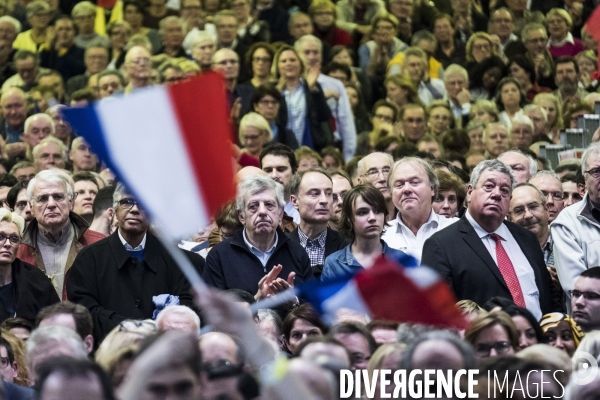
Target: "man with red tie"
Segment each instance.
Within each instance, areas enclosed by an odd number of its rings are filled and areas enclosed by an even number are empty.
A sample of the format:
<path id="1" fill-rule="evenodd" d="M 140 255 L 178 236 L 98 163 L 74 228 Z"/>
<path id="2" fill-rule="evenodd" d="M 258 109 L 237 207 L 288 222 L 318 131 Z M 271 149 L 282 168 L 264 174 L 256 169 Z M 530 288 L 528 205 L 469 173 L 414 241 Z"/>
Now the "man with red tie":
<path id="1" fill-rule="evenodd" d="M 464 216 L 457 222 L 431 236 L 424 244 L 422 263 L 435 269 L 446 279 L 459 300 L 468 299 L 482 305 L 492 297 L 503 297 L 511 299 L 515 304 L 527 308 L 538 319 L 544 314 L 552 311 L 551 280 L 545 265 L 543 255 L 535 235 L 518 225 L 506 220 L 514 181 L 513 171 L 499 160 L 487 160 L 482 162 L 474 169 L 467 191 L 468 209 Z"/>

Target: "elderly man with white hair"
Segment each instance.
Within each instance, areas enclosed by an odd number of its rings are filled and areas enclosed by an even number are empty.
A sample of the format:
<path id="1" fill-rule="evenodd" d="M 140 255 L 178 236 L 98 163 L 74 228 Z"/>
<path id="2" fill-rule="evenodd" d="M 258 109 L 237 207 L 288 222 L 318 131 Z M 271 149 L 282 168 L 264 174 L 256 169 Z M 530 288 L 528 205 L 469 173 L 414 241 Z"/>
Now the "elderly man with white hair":
<path id="1" fill-rule="evenodd" d="M 82 360 L 87 359 L 88 355 L 82 339 L 74 330 L 61 326 L 46 326 L 35 329 L 26 344 L 26 356 L 27 362 L 33 383 L 37 378 L 40 365 L 47 362 L 51 362 L 52 359 L 61 356 L 66 356 Z"/>
<path id="2" fill-rule="evenodd" d="M 469 119 L 471 103 L 470 105 L 471 95 L 468 89 L 469 85 L 469 78 L 467 70 L 458 64 L 450 64 L 444 72 L 444 81 L 446 92 L 444 99 L 448 101 L 455 117 L 457 121 L 463 124 L 460 126 L 465 126 Z"/>
<path id="3" fill-rule="evenodd" d="M 525 183 L 532 176 L 537 173 L 538 166 L 536 160 L 529 155 L 517 149 L 512 149 L 501 154 L 496 158 L 511 168 L 515 179 L 515 184 Z"/>
<path id="4" fill-rule="evenodd" d="M 533 124 L 534 128 L 533 137 L 532 142 L 535 143 L 539 141 L 546 141 L 551 143 L 549 126 L 547 126 L 548 116 L 546 110 L 542 107 L 536 104 L 527 104 L 523 109 L 523 113 L 530 118 Z"/>
<path id="5" fill-rule="evenodd" d="M 35 219 L 31 221 L 24 233 L 23 238 L 18 248 L 17 257 L 23 261 L 36 266 L 52 279 L 53 284 L 59 297 L 66 299 L 64 291 L 64 276 L 73 263 L 76 255 L 83 247 L 102 239 L 104 235 L 88 229 L 88 225 L 83 219 L 72 212 L 73 206 L 73 189 L 69 182 L 59 170 L 46 170 L 38 173 L 29 183 L 27 190 L 27 198 L 31 205 Z"/>
<path id="6" fill-rule="evenodd" d="M 52 136 L 45 138 L 37 145 L 32 149 L 33 164 L 37 172 L 53 168 L 58 168 L 63 169 L 65 166 L 67 155 L 67 149 L 63 142 Z"/>
<path id="7" fill-rule="evenodd" d="M 25 226 L 25 221 L 21 216 L 4 208 L 0 208 L 0 291 L 4 293 L 11 292 L 12 296 L 3 296 L 0 306 L 0 322 L 11 317 L 17 317 L 25 319 L 33 323 L 38 312 L 44 307 L 60 301 L 49 278 L 41 271 L 33 265 L 24 262 L 16 257 L 18 248 Z"/>
<path id="8" fill-rule="evenodd" d="M 31 116 L 26 119 L 24 125 L 24 131 L 20 138 L 27 146 L 26 157 L 27 159 L 31 160 L 32 155 L 31 154 L 32 149 L 40 143 L 44 139 L 54 134 L 55 130 L 54 122 L 50 116 L 42 113 L 38 113 Z"/>
<path id="9" fill-rule="evenodd" d="M 124 89 L 124 93 L 130 93 L 135 90 L 150 86 L 151 84 L 151 53 L 145 47 L 139 46 L 134 46 L 126 52 L 125 61 L 123 66 L 129 81 L 129 85 Z"/>
<path id="10" fill-rule="evenodd" d="M 510 131 L 511 143 L 513 147 L 521 147 L 528 148 L 533 142 L 534 129 L 534 125 L 532 121 L 527 115 L 517 114 L 511 121 Z"/>
<path id="11" fill-rule="evenodd" d="M 200 332 L 200 318 L 191 308 L 181 305 L 170 305 L 166 307 L 157 315 L 156 320 L 157 329 L 165 331 L 170 330 L 179 330 L 186 331 L 199 336 Z"/>

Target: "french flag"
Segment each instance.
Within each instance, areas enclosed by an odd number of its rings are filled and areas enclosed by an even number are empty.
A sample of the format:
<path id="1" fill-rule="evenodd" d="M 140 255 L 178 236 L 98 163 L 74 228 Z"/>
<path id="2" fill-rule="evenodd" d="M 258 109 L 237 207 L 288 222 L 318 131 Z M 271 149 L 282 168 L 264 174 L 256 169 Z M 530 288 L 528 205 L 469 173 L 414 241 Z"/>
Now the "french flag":
<path id="1" fill-rule="evenodd" d="M 328 322 L 332 322 L 338 309 L 347 308 L 370 316 L 375 319 L 382 319 L 400 322 L 421 324 L 462 329 L 467 328 L 467 322 L 456 304 L 456 298 L 450 289 L 437 272 L 425 266 L 414 266 L 417 260 L 407 255 L 401 264 L 397 261 L 381 256 L 371 268 L 361 270 L 357 273 L 324 283 L 308 282 L 297 288 L 299 295 L 311 303 L 316 310 L 322 313 Z"/>
<path id="2" fill-rule="evenodd" d="M 137 197 L 159 225 L 164 233 L 172 238 L 184 236 L 210 224 L 211 217 L 227 201 L 235 195 L 230 123 L 223 79 L 218 73 L 206 73 L 198 77 L 170 86 L 154 86 L 120 97 L 112 97 L 82 108 L 73 108 L 64 110 L 65 119 L 70 123 L 76 133 L 84 137 L 98 156 Z"/>

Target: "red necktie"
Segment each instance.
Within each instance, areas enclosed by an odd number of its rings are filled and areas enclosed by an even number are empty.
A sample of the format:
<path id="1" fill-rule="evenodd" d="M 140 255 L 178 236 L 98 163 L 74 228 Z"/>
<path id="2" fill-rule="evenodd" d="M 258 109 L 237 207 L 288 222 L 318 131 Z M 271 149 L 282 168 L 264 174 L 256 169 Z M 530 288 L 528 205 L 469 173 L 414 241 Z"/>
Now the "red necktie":
<path id="1" fill-rule="evenodd" d="M 522 307 L 526 307 L 525 302 L 519 281 L 514 269 L 513 265 L 504 248 L 502 245 L 500 236 L 496 234 L 489 234 L 489 237 L 493 239 L 496 243 L 496 254 L 498 267 L 506 283 L 515 304 Z"/>

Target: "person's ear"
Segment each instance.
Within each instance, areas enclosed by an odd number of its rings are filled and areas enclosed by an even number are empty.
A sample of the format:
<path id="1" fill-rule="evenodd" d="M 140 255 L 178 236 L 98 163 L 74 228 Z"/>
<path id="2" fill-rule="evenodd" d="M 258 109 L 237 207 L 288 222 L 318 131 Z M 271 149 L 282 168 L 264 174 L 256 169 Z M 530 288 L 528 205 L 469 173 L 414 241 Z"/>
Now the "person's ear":
<path id="1" fill-rule="evenodd" d="M 297 209 L 299 208 L 298 201 L 298 197 L 295 195 L 290 195 L 290 201 L 292 205 L 295 209 Z"/>
<path id="2" fill-rule="evenodd" d="M 237 213 L 238 213 L 238 217 L 239 221 L 243 224 L 241 225 L 245 225 L 245 218 L 244 214 L 242 210 L 238 210 Z"/>
<path id="3" fill-rule="evenodd" d="M 13 369 L 13 378 L 17 378 L 18 376 L 19 369 L 18 365 L 16 361 L 13 361 L 12 367 Z"/>
<path id="4" fill-rule="evenodd" d="M 92 335 L 90 334 L 83 339 L 84 346 L 88 355 L 93 351 L 94 345 L 94 340 Z"/>

